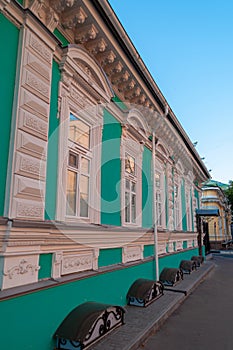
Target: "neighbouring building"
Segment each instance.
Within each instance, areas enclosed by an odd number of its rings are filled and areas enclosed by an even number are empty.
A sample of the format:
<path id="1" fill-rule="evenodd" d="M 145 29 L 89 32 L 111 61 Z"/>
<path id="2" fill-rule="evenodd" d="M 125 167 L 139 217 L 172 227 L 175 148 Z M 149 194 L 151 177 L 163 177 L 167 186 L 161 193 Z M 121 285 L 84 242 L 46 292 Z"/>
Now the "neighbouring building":
<path id="1" fill-rule="evenodd" d="M 230 244 L 232 239 L 231 230 L 231 209 L 228 201 L 224 192 L 228 186 L 212 179 L 206 182 L 205 182 L 202 188 L 202 195 L 201 200 L 202 208 L 208 210 L 218 210 L 218 216 L 214 216 L 204 217 L 204 221 L 208 226 L 208 230 L 210 246 L 211 249 L 219 249 Z"/>
<path id="2" fill-rule="evenodd" d="M 150 74 L 109 4 L 106 0 L 91 1 L 87 0 L 28 0 L 22 1 L 0 0 L 0 35 L 2 44 L 0 57 L 1 145 L 0 200 L 0 280 L 1 348 L 24 350 L 52 350 L 55 346 L 53 335 L 60 323 L 72 309 L 86 301 L 94 301 L 125 306 L 127 290 L 137 278 L 155 279 L 154 233 L 157 226 L 159 265 L 160 272 L 164 266 L 178 267 L 181 260 L 199 254 L 195 212 L 201 205 L 201 184 L 209 178 L 209 174 L 199 155 Z"/>

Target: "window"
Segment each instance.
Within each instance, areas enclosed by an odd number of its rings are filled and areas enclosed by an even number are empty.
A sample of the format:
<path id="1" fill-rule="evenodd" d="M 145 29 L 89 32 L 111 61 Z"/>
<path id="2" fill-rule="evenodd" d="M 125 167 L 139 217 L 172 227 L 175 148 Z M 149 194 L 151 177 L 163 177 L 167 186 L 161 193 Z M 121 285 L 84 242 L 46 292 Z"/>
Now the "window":
<path id="1" fill-rule="evenodd" d="M 180 206 L 179 201 L 179 192 L 178 185 L 175 184 L 174 187 L 174 207 L 175 211 L 174 216 L 174 228 L 176 231 L 179 227 L 179 220 L 180 222 L 179 215 L 179 210 Z"/>
<path id="2" fill-rule="evenodd" d="M 69 135 L 69 144 L 68 165 L 67 169 L 66 202 L 66 215 L 70 216 L 88 218 L 89 216 L 89 191 L 90 163 L 90 159 L 86 157 L 82 149 L 83 147 L 87 149 L 90 147 L 90 127 L 80 119 L 76 117 L 72 114 L 70 114 Z"/>
<path id="3" fill-rule="evenodd" d="M 156 212 L 157 224 L 158 226 L 162 226 L 162 204 L 161 181 L 161 175 L 158 173 L 156 173 L 155 176 L 156 200 Z"/>
<path id="4" fill-rule="evenodd" d="M 125 222 L 128 223 L 136 223 L 136 185 L 137 179 L 135 175 L 136 173 L 135 162 L 135 158 L 126 153 L 125 158 Z"/>

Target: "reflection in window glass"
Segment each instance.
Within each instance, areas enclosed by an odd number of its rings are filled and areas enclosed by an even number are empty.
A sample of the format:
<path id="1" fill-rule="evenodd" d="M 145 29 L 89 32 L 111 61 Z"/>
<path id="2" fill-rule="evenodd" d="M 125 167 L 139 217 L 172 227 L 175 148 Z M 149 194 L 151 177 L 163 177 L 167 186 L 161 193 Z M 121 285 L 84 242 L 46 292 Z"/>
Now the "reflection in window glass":
<path id="1" fill-rule="evenodd" d="M 70 114 L 69 134 L 69 138 L 74 142 L 86 148 L 89 148 L 90 146 L 90 127 L 85 123 L 83 121 L 76 117 L 72 114 Z"/>
<path id="2" fill-rule="evenodd" d="M 130 222 L 130 196 L 129 192 L 125 192 L 125 222 Z"/>
<path id="3" fill-rule="evenodd" d="M 128 154 L 126 152 L 125 161 L 125 171 L 130 174 L 135 174 L 135 158 L 134 158 Z"/>
<path id="4" fill-rule="evenodd" d="M 81 175 L 80 180 L 80 216 L 83 217 L 88 217 L 88 201 L 89 183 L 89 177 L 85 176 L 86 175 Z"/>
<path id="5" fill-rule="evenodd" d="M 89 173 L 90 161 L 87 159 L 83 157 L 81 159 L 81 169 L 82 173 L 90 174 Z"/>
<path id="6" fill-rule="evenodd" d="M 73 216 L 76 215 L 76 198 L 77 180 L 77 175 L 75 172 L 68 170 L 67 182 L 67 186 L 66 197 L 67 195 L 66 202 L 66 213 Z"/>

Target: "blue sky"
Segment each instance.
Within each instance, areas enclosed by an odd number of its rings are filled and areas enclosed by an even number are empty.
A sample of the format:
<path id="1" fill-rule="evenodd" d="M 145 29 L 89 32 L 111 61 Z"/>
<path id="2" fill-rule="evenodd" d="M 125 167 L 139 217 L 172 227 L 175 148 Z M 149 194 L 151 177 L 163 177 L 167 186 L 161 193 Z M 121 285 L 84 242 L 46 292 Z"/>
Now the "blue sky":
<path id="1" fill-rule="evenodd" d="M 198 141 L 197 150 L 201 157 L 205 157 L 204 162 L 208 169 L 213 169 L 210 173 L 213 179 L 226 183 L 233 178 L 233 43 L 233 0 L 109 0 L 111 5 L 146 65 L 192 142 Z"/>

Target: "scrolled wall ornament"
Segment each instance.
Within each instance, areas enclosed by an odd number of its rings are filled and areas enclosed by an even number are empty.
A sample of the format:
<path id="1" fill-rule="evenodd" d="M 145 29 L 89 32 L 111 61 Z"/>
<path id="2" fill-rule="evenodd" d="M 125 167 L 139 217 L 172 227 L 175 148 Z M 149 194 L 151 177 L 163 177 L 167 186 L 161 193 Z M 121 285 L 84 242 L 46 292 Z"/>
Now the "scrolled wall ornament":
<path id="1" fill-rule="evenodd" d="M 4 272 L 4 275 L 9 277 L 9 279 L 12 279 L 14 275 L 25 274 L 30 272 L 31 270 L 31 274 L 33 274 L 40 269 L 40 266 L 31 264 L 26 261 L 28 260 L 22 259 L 18 265 L 13 266 L 6 271 L 8 272 Z"/>

